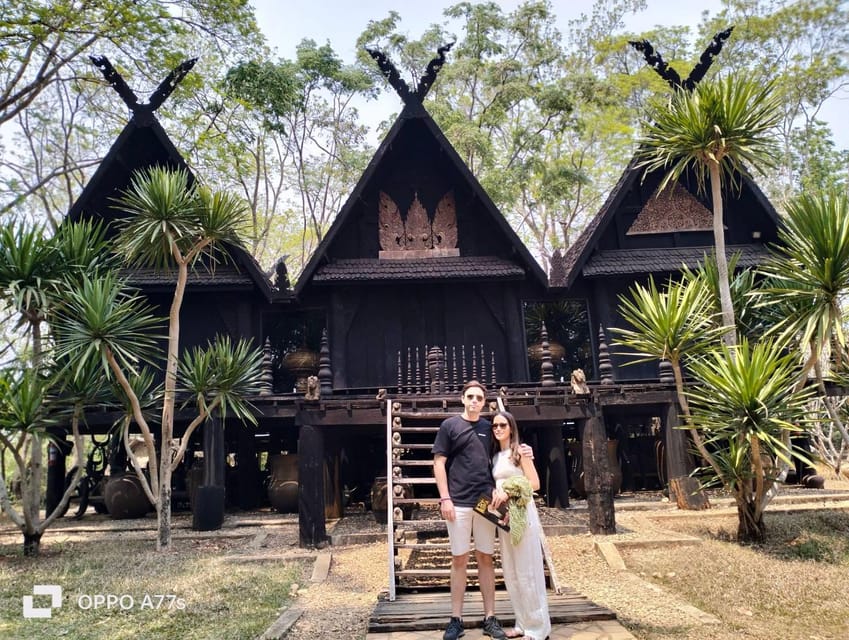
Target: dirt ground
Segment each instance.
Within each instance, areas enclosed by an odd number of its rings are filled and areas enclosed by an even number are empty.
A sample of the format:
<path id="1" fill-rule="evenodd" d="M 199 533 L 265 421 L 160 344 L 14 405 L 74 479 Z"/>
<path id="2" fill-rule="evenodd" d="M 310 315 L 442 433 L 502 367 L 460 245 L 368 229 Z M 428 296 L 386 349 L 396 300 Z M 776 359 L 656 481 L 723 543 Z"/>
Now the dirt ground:
<path id="1" fill-rule="evenodd" d="M 793 563 L 750 549 L 742 549 L 727 537 L 734 527 L 735 512 L 727 499 L 713 499 L 713 508 L 705 512 L 680 512 L 658 494 L 621 495 L 616 500 L 617 533 L 611 536 L 590 535 L 585 503 L 576 500 L 570 509 L 542 509 L 543 522 L 556 534 L 548 536 L 558 580 L 598 603 L 615 611 L 620 621 L 638 638 L 649 640 L 675 640 L 761 638 L 820 640 L 849 637 L 849 624 L 845 596 L 849 589 L 849 549 L 845 564 Z M 389 561 L 384 527 L 375 522 L 371 514 L 350 509 L 344 518 L 327 525 L 333 541 L 351 540 L 354 533 L 369 539 L 361 544 L 333 544 L 323 549 L 299 549 L 297 515 L 265 513 L 229 515 L 221 531 L 201 533 L 190 530 L 191 515 L 175 515 L 175 539 L 179 545 L 209 546 L 214 552 L 248 563 L 258 559 L 314 558 L 330 553 L 330 569 L 325 579 L 298 586 L 292 606 L 303 612 L 285 637 L 323 639 L 343 637 L 365 638 L 370 612 L 388 584 Z M 156 520 L 113 521 L 105 516 L 87 516 L 80 521 L 64 520 L 61 527 L 47 532 L 44 543 L 50 545 L 73 540 L 91 539 L 106 529 L 111 537 L 152 538 Z M 849 513 L 849 483 L 829 482 L 825 490 L 787 489 L 770 508 L 773 519 L 789 512 Z M 795 584 L 800 573 L 809 576 L 817 592 L 793 591 L 778 611 L 756 605 L 758 599 L 769 601 L 777 580 Z M 19 535 L 4 518 L 0 523 L 0 544 L 18 541 Z M 612 543 L 624 566 L 618 567 L 600 553 L 600 543 Z M 773 575 L 772 582 L 750 583 L 741 577 L 765 572 Z M 691 582 L 703 582 L 703 590 L 691 589 Z M 794 614 L 796 601 L 804 608 Z M 797 630 L 786 630 L 797 621 Z M 721 571 L 714 571 L 722 558 Z"/>

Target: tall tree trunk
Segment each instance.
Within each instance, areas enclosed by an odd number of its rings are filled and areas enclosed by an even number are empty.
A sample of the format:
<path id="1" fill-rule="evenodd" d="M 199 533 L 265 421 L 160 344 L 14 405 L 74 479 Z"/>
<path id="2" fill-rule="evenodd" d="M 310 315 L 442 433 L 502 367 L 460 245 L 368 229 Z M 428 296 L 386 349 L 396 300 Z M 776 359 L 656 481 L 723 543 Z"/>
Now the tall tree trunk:
<path id="1" fill-rule="evenodd" d="M 171 493 L 172 463 L 171 442 L 174 430 L 174 416 L 178 361 L 180 330 L 180 311 L 184 295 L 188 274 L 187 261 L 178 259 L 178 276 L 169 316 L 169 330 L 162 417 L 160 451 L 159 497 L 157 550 L 167 550 L 171 543 Z"/>
<path id="2" fill-rule="evenodd" d="M 736 323 L 731 294 L 724 234 L 723 207 L 720 168 L 718 162 L 710 162 L 710 175 L 713 205 L 713 228 L 715 243 L 716 260 L 718 272 L 721 313 L 723 325 L 727 329 L 723 334 L 723 342 L 730 347 L 736 345 Z"/>

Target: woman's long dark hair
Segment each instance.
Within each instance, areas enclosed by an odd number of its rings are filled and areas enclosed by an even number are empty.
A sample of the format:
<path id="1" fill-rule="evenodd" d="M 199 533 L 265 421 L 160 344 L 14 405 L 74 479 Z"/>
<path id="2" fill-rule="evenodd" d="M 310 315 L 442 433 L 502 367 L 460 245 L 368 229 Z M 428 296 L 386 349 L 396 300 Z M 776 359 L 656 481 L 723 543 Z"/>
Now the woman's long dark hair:
<path id="1" fill-rule="evenodd" d="M 510 448 L 510 460 L 517 467 L 521 467 L 521 454 L 519 450 L 520 441 L 517 423 L 514 417 L 510 412 L 504 411 L 498 411 L 491 417 L 491 423 L 499 416 L 505 418 L 508 423 L 510 431 L 509 450 Z M 492 441 L 492 456 L 500 451 L 500 444 L 493 436 Z"/>

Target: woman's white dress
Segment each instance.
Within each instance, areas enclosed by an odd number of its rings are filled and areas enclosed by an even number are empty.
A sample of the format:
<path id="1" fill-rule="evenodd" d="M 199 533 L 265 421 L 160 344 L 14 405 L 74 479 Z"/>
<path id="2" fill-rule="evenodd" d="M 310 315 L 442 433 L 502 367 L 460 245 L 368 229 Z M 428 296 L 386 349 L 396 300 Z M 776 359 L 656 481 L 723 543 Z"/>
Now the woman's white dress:
<path id="1" fill-rule="evenodd" d="M 531 501 L 527 509 L 527 527 L 519 543 L 514 546 L 511 541 L 510 534 L 499 529 L 502 569 L 505 582 L 516 617 L 516 628 L 523 631 L 525 635 L 540 640 L 547 638 L 551 630 L 547 597 L 540 535 L 541 525 L 535 505 Z M 493 457 L 493 476 L 499 488 L 506 478 L 523 474 L 522 470 L 510 461 L 510 451 L 500 451 Z"/>

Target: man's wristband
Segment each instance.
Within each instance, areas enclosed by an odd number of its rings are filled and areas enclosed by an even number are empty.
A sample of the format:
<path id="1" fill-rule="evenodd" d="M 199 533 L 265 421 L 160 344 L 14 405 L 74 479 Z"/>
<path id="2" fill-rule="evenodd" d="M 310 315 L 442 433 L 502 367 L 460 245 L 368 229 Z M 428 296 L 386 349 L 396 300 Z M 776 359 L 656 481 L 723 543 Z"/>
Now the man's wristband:
<path id="1" fill-rule="evenodd" d="M 440 498 L 439 501 L 440 504 L 444 502 L 451 501 L 452 501 L 452 498 L 448 497 L 444 497 L 446 498 Z"/>

